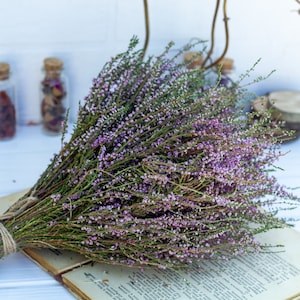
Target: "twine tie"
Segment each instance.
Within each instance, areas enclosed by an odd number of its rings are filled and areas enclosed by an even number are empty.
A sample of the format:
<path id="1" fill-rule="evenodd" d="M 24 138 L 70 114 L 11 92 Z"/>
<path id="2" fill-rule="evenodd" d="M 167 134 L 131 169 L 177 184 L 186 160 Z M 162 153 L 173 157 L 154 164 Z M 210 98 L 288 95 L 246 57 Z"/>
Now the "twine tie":
<path id="1" fill-rule="evenodd" d="M 18 252 L 17 251 L 17 246 L 12 236 L 6 228 L 1 222 L 0 225 L 0 232 L 3 243 L 3 252 L 4 256 L 6 256 L 12 253 Z"/>
<path id="2" fill-rule="evenodd" d="M 23 212 L 28 208 L 35 204 L 37 202 L 38 198 L 33 196 L 31 195 L 25 198 L 18 201 L 9 208 L 7 212 L 2 215 L 0 215 L 0 234 L 2 239 L 3 245 L 3 255 L 6 256 L 12 253 L 18 252 L 17 251 L 17 245 L 15 241 L 10 233 L 1 221 L 3 221 L 8 220 L 13 218 L 17 215 Z"/>

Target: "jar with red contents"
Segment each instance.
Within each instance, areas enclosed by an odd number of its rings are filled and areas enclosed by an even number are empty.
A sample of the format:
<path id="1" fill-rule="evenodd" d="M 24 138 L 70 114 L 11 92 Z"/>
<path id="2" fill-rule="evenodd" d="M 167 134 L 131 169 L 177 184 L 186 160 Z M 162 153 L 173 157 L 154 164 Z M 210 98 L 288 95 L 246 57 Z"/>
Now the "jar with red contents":
<path id="1" fill-rule="evenodd" d="M 63 125 L 65 120 L 67 107 L 66 98 L 66 79 L 63 73 L 63 62 L 57 58 L 52 57 L 44 59 L 44 77 L 41 83 L 42 98 L 41 109 L 43 128 L 46 134 L 56 135 L 59 134 L 63 131 Z"/>
<path id="2" fill-rule="evenodd" d="M 10 73 L 10 65 L 7 63 L 0 63 L 0 140 L 5 140 L 10 139 L 14 137 L 16 133 L 17 117 L 16 119 L 15 86 L 14 81 Z"/>

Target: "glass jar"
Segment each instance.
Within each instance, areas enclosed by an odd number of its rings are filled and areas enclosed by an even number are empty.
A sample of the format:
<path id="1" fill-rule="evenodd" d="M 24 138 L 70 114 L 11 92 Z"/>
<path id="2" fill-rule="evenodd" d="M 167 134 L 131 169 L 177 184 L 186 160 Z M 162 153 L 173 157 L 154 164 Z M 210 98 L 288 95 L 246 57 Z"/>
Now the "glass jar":
<path id="1" fill-rule="evenodd" d="M 232 86 L 233 81 L 235 81 L 234 66 L 234 60 L 230 58 L 226 58 L 225 56 L 219 63 L 221 75 L 220 81 L 220 85 L 222 85 L 228 87 Z"/>
<path id="2" fill-rule="evenodd" d="M 66 101 L 66 79 L 63 73 L 63 63 L 60 59 L 51 57 L 44 60 L 44 77 L 41 83 L 42 98 L 41 109 L 43 128 L 45 133 L 55 135 L 60 134 L 63 130 L 63 125 L 66 115 L 67 104 Z"/>
<path id="3" fill-rule="evenodd" d="M 15 85 L 12 77 L 10 73 L 10 65 L 6 63 L 0 63 L 0 140 L 4 140 L 9 139 L 14 137 L 16 133 L 16 122 L 17 124 L 16 112 Z"/>

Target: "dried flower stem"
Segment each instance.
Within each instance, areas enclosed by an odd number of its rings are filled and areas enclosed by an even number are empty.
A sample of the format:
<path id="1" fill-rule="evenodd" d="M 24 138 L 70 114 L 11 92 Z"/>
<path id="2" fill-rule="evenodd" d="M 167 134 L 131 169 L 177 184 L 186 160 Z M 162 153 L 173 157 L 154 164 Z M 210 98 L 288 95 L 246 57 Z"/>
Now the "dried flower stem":
<path id="1" fill-rule="evenodd" d="M 145 25 L 145 39 L 144 43 L 143 50 L 142 58 L 144 58 L 146 52 L 148 47 L 149 41 L 150 31 L 149 20 L 149 16 L 148 1 L 146 0 L 143 1 L 144 5 L 144 9 Z"/>
<path id="2" fill-rule="evenodd" d="M 228 50 L 229 44 L 229 32 L 228 23 L 229 19 L 227 15 L 227 0 L 224 0 L 223 5 L 223 17 L 225 33 L 225 44 L 224 49 L 221 55 L 211 63 L 208 66 L 207 63 L 210 60 L 213 53 L 215 42 L 215 30 L 217 18 L 217 15 L 219 10 L 220 4 L 220 0 L 217 0 L 212 24 L 211 29 L 211 45 L 204 60 L 203 59 L 202 66 L 203 68 L 208 69 L 213 68 L 213 67 L 218 65 L 220 61 L 224 58 Z"/>

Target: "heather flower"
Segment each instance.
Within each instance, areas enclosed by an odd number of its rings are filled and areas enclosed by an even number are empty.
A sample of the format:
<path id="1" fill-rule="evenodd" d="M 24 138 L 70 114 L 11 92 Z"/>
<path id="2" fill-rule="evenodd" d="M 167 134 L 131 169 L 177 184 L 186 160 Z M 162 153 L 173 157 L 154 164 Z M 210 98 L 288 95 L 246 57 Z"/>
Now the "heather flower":
<path id="1" fill-rule="evenodd" d="M 76 251 L 95 261 L 131 266 L 186 267 L 196 260 L 211 259 L 227 259 L 247 253 L 260 253 L 268 246 L 255 241 L 256 234 L 275 228 L 287 226 L 284 222 L 276 217 L 277 210 L 285 204 L 298 205 L 298 199 L 277 183 L 276 178 L 268 171 L 280 156 L 278 135 L 282 130 L 265 115 L 258 119 L 256 115 L 239 110 L 237 104 L 245 96 L 237 86 L 207 86 L 208 82 L 202 70 L 187 70 L 168 57 L 169 46 L 162 55 L 142 61 L 142 52 L 136 49 L 137 41 L 133 38 L 127 51 L 109 61 L 92 83 L 91 89 L 79 111 L 78 120 L 71 138 L 54 158 L 32 189 L 20 201 L 33 197 L 37 200 L 13 217 L 2 222 L 13 236 L 19 248 L 30 247 L 51 247 Z"/>

